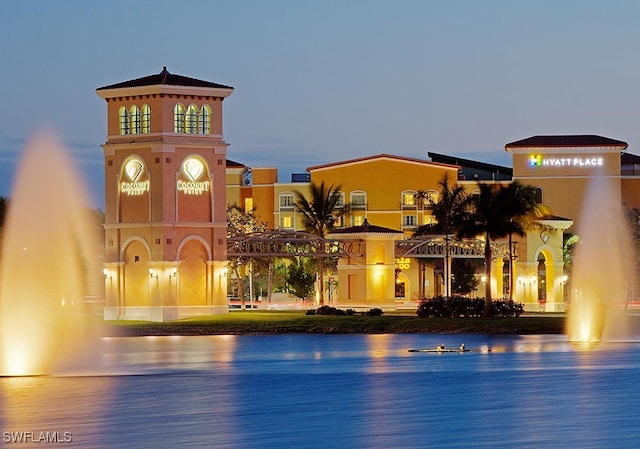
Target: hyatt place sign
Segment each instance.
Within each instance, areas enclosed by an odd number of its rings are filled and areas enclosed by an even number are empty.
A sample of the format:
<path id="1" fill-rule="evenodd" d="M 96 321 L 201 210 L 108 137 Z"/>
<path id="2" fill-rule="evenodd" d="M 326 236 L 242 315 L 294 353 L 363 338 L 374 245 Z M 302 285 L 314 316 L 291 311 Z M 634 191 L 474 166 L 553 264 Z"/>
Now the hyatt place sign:
<path id="1" fill-rule="evenodd" d="M 540 155 L 530 155 L 529 160 L 529 165 L 533 167 L 600 167 L 604 165 L 603 157 L 568 157 L 554 158 L 544 157 Z"/>

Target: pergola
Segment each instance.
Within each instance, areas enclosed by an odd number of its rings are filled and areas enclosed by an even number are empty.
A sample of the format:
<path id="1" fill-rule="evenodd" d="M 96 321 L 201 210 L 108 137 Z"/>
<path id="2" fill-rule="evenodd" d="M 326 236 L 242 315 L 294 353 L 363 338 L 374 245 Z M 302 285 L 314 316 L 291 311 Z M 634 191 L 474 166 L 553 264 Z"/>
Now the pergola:
<path id="1" fill-rule="evenodd" d="M 297 256 L 316 257 L 320 258 L 325 257 L 337 258 L 346 256 L 353 257 L 361 255 L 362 239 L 347 239 L 343 240 L 333 239 L 326 239 L 312 234 L 301 232 L 276 230 L 257 233 L 246 234 L 240 237 L 228 237 L 227 242 L 227 255 L 234 257 L 292 257 Z"/>
<path id="2" fill-rule="evenodd" d="M 400 240 L 395 243 L 395 254 L 397 258 L 405 257 L 424 258 L 444 258 L 448 257 L 457 258 L 484 258 L 485 241 L 480 239 L 455 239 L 451 236 L 439 235 L 415 239 Z M 516 256 L 515 252 L 510 254 L 508 243 L 500 242 L 491 242 L 492 258 L 507 258 Z"/>

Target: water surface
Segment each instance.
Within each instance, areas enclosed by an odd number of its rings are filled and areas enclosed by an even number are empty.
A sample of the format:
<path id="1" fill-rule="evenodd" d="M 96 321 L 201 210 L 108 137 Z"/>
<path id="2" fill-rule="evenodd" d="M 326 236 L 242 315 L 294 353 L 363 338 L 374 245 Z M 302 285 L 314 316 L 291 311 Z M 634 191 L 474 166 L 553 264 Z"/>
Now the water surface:
<path id="1" fill-rule="evenodd" d="M 337 447 L 370 448 L 567 448 L 635 448 L 640 440 L 640 396 L 636 392 L 640 371 L 640 344 L 632 342 L 601 345 L 595 352 L 577 352 L 560 336 L 507 337 L 414 335 L 271 335 L 247 336 L 109 338 L 102 341 L 89 367 L 77 368 L 54 376 L 0 379 L 1 444 L 20 447 L 143 448 L 315 448 Z M 36 439 L 42 432 L 72 437 L 68 444 L 29 441 L 21 444 L 7 442 L 9 438 L 31 432 Z M 456 348 L 462 341 L 473 352 L 436 354 L 407 352 L 412 348 L 432 348 L 441 343 Z M 479 351 L 489 346 L 491 352 Z"/>

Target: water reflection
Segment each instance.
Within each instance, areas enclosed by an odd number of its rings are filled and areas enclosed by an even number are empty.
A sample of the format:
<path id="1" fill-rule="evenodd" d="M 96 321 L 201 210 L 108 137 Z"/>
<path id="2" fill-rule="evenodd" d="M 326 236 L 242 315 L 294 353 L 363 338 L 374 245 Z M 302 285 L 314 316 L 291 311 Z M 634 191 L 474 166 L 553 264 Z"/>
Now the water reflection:
<path id="1" fill-rule="evenodd" d="M 640 345 L 635 342 L 603 344 L 594 352 L 576 352 L 562 336 L 505 337 L 463 336 L 469 353 L 410 353 L 407 349 L 433 347 L 444 342 L 447 347 L 458 347 L 461 336 L 395 335 L 274 335 L 268 336 L 117 338 L 103 339 L 100 362 L 92 376 L 0 378 L 0 431 L 5 432 L 72 432 L 73 442 L 61 447 L 104 448 L 224 448 L 353 447 L 364 448 L 467 447 L 490 448 L 567 447 L 633 447 L 640 435 L 634 415 L 640 404 L 634 380 L 640 375 Z M 478 351 L 486 344 L 492 352 Z M 31 447 L 48 447 L 34 442 Z"/>

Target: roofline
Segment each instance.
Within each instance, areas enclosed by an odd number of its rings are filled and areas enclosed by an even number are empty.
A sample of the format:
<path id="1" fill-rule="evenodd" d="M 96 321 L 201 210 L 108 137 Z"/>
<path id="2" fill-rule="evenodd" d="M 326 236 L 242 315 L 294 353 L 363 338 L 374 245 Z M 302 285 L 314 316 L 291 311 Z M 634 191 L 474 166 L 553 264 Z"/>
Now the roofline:
<path id="1" fill-rule="evenodd" d="M 467 163 L 467 165 L 475 165 L 479 167 L 491 168 L 494 169 L 501 169 L 512 172 L 514 168 L 505 166 L 477 161 L 472 160 L 455 156 L 450 156 L 439 153 L 431 152 L 426 153 L 430 157 L 434 157 L 431 155 L 442 158 L 447 159 L 453 159 Z"/>
<path id="2" fill-rule="evenodd" d="M 626 142 L 598 135 L 588 135 L 576 134 L 574 135 L 538 135 L 529 137 L 505 144 L 505 150 L 523 148 L 531 149 L 536 148 L 599 148 L 608 147 L 621 148 L 624 150 L 628 148 L 628 143 Z M 563 138 L 578 138 L 580 137 L 589 137 L 601 139 L 599 143 L 590 144 L 558 143 L 558 141 L 562 141 Z M 536 139 L 548 139 L 557 138 L 556 142 L 547 144 L 539 143 L 532 144 L 526 142 Z"/>
<path id="3" fill-rule="evenodd" d="M 186 95 L 191 95 L 226 98 L 232 94 L 234 90 L 233 88 L 218 88 L 204 87 L 182 86 L 155 84 L 157 85 L 115 88 L 111 89 L 107 88 L 102 88 L 96 89 L 97 95 L 104 99 L 110 98 L 143 95 L 157 95 L 168 94 L 185 96 Z"/>
<path id="4" fill-rule="evenodd" d="M 431 166 L 435 166 L 458 171 L 462 167 L 457 165 L 440 163 L 422 159 L 393 155 L 385 153 L 380 153 L 380 154 L 358 158 L 307 167 L 306 170 L 308 172 L 341 166 L 356 164 L 362 162 L 380 159 L 389 159 Z"/>

